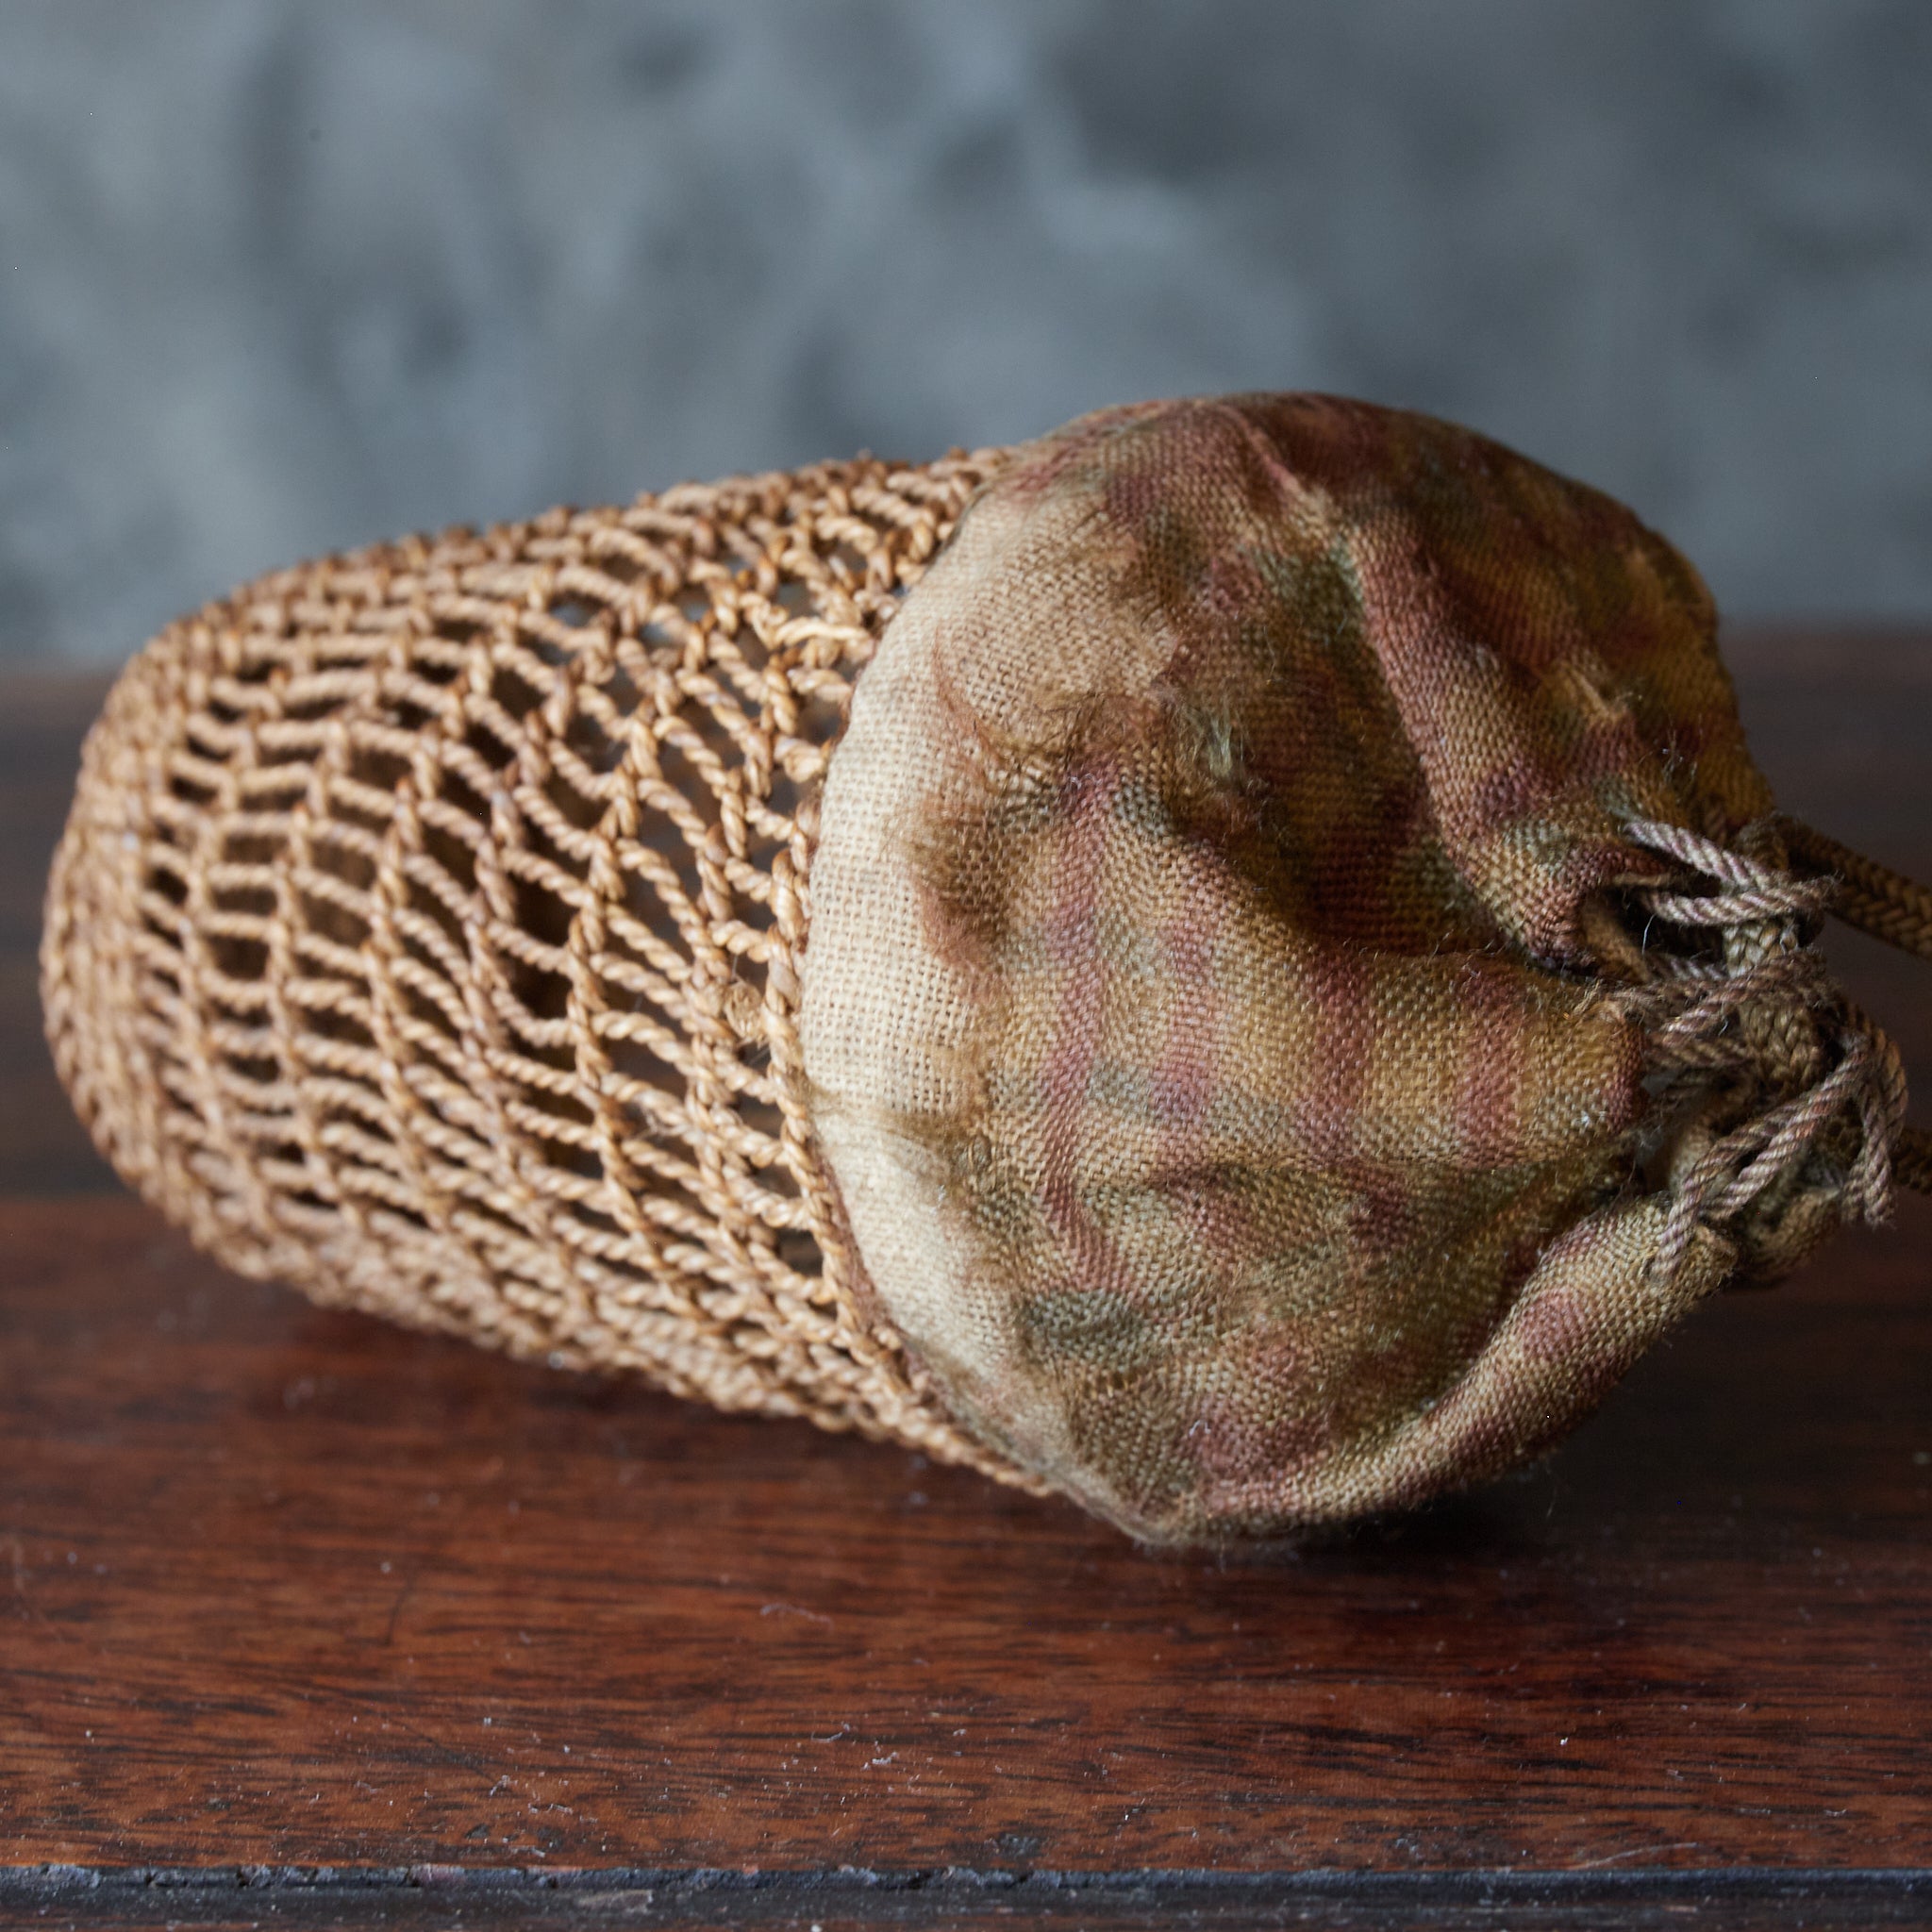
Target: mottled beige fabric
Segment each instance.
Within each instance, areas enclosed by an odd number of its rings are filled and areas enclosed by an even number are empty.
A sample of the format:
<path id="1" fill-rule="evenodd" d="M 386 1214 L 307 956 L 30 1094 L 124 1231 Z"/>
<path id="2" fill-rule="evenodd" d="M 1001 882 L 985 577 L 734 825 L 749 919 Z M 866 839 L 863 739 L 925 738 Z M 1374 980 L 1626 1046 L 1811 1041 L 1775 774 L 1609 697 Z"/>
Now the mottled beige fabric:
<path id="1" fill-rule="evenodd" d="M 1620 507 L 1448 425 L 1320 397 L 1254 397 L 1108 411 L 1018 455 L 973 505 L 863 676 L 824 790 L 800 1033 L 812 1120 L 879 1303 L 977 1435 L 1141 1537 L 1186 1541 L 1267 1534 L 1402 1504 L 1530 1455 L 1570 1427 L 1651 1341 L 1744 1258 L 1790 1263 L 1837 1219 L 1850 1143 L 1822 1151 L 1755 1224 L 1674 1207 L 1661 1177 L 1693 1116 L 1701 1141 L 1786 1095 L 1772 1062 L 1659 1071 L 1655 1008 L 1611 995 L 1650 976 L 1627 898 L 1673 869 L 1643 825 L 1734 841 L 1773 806 L 1744 746 L 1704 590 L 1688 565 Z M 1791 1050 L 1824 1060 L 1809 993 L 1780 1009 Z"/>

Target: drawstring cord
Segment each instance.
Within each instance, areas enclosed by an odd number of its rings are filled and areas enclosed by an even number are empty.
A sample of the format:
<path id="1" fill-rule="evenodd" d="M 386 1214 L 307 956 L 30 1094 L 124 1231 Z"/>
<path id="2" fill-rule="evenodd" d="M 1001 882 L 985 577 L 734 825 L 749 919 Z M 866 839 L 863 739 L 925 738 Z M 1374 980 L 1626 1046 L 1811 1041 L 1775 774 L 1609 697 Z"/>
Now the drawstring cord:
<path id="1" fill-rule="evenodd" d="M 1641 819 L 1625 822 L 1626 836 L 1710 882 L 1704 890 L 1674 880 L 1631 888 L 1632 900 L 1647 919 L 1709 936 L 1695 953 L 1624 941 L 1619 960 L 1639 982 L 1611 996 L 1619 1010 L 1646 1026 L 1654 1064 L 1674 1085 L 1708 1090 L 1713 1074 L 1733 1082 L 1707 1094 L 1706 1111 L 1732 1122 L 1723 1130 L 1693 1118 L 1683 1132 L 1671 1174 L 1672 1202 L 1656 1263 L 1667 1274 L 1680 1264 L 1699 1225 L 1720 1227 L 1745 1243 L 1757 1267 L 1777 1272 L 1809 1251 L 1824 1209 L 1877 1224 L 1889 1215 L 1894 1183 L 1932 1193 L 1932 1137 L 1905 1124 L 1906 1083 L 1899 1053 L 1881 1028 L 1833 987 L 1814 940 L 1817 922 L 1827 911 L 1889 942 L 1932 960 L 1932 892 L 1789 818 L 1749 826 L 1728 846 L 1676 825 Z M 1769 1104 L 1736 1119 L 1739 1084 Z M 1835 1157 L 1823 1171 L 1812 1161 L 1823 1141 Z"/>
<path id="2" fill-rule="evenodd" d="M 1839 889 L 1828 909 L 1843 922 L 1896 948 L 1932 962 L 1932 890 L 1905 877 L 1789 816 L 1779 815 L 1775 822 L 1793 864 L 1815 877 L 1831 878 Z M 1901 1124 L 1891 1149 L 1896 1180 L 1914 1191 L 1932 1194 L 1932 1133 Z"/>

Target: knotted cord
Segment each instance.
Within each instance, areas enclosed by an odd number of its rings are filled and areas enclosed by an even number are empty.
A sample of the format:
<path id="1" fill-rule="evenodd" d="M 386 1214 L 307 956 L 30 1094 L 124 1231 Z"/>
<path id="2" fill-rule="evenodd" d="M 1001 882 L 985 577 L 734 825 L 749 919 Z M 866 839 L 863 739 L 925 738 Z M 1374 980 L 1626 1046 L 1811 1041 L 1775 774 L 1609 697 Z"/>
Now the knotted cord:
<path id="1" fill-rule="evenodd" d="M 1753 1208 L 1831 1195 L 1841 1218 L 1875 1224 L 1889 1217 L 1894 1183 L 1932 1192 L 1932 1139 L 1906 1124 L 1907 1088 L 1900 1056 L 1886 1033 L 1831 983 L 1815 934 L 1827 910 L 1890 943 L 1932 959 L 1932 892 L 1789 819 L 1745 828 L 1735 845 L 1724 845 L 1681 826 L 1640 819 L 1625 823 L 1625 835 L 1710 884 L 1681 876 L 1632 888 L 1631 898 L 1645 919 L 1712 936 L 1723 951 L 1626 946 L 1643 983 L 1612 997 L 1620 1011 L 1645 1026 L 1654 1063 L 1669 1083 L 1709 1090 L 1703 1115 L 1686 1126 L 1671 1179 L 1672 1204 L 1657 1262 L 1667 1274 L 1680 1263 L 1699 1224 L 1739 1235 Z M 1774 1270 L 1808 1246 L 1809 1215 L 1786 1233 L 1787 1215 L 1758 1213 L 1750 1231 L 1753 1258 Z M 1829 1172 L 1814 1159 L 1829 1148 Z"/>
<path id="2" fill-rule="evenodd" d="M 1840 889 L 1829 908 L 1842 922 L 1899 949 L 1932 962 L 1932 890 L 1906 877 L 1790 817 L 1782 815 L 1775 821 L 1793 864 L 1812 875 L 1833 877 Z M 1891 1150 L 1894 1173 L 1899 1183 L 1915 1191 L 1932 1194 L 1932 1132 L 1903 1125 Z"/>

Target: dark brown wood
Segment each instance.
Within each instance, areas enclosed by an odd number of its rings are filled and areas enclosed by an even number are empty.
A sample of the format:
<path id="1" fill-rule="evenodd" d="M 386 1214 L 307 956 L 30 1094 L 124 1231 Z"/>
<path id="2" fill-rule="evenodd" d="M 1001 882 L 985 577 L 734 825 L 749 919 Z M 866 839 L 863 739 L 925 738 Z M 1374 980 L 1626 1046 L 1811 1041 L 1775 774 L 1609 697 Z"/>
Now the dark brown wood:
<path id="1" fill-rule="evenodd" d="M 1686 1925 L 1745 1932 L 1778 1924 L 1840 1927 L 1924 1926 L 1932 1915 L 1932 1888 L 1907 1874 L 1740 1871 L 1711 1874 L 1130 1874 L 1103 1875 L 985 1873 L 693 1873 L 603 1869 L 562 1874 L 437 1868 L 296 1871 L 248 1869 L 0 1874 L 0 1924 L 41 1926 L 343 1927 L 447 1928 L 570 1924 L 768 1928 L 841 1932 L 847 1928 L 944 1926 L 947 1932 L 990 1932 L 1021 1924 L 1122 1932 L 1179 1925 L 1239 1932 L 1313 1926 L 1327 1932 L 1399 1932 L 1399 1928 L 1485 1928 L 1485 1932 L 1672 1932 Z"/>
<path id="2" fill-rule="evenodd" d="M 1701 1310 L 1551 1462 L 1469 1496 L 1260 1564 L 1149 1558 L 1069 1507 L 1022 1499 L 894 1450 L 710 1412 L 395 1332 L 223 1274 L 102 1180 L 59 1107 L 30 1009 L 33 908 L 90 694 L 47 688 L 0 709 L 0 1915 L 108 1923 L 426 1923 L 422 1866 L 591 1872 L 552 1891 L 463 1890 L 464 1918 L 654 1916 L 674 1923 L 1241 1923 L 1424 1924 L 1912 1923 L 1931 1912 L 1932 1669 L 1932 1202 L 1907 1201 L 1890 1234 L 1846 1236 L 1799 1279 Z M 1759 755 L 1790 808 L 1889 862 L 1932 875 L 1932 641 L 1786 635 L 1732 648 Z M 1851 941 L 1843 966 L 1932 1086 L 1932 969 Z M 93 1875 L 125 1867 L 167 1868 L 167 1886 Z M 235 1867 L 301 1868 L 229 1890 Z"/>
<path id="3" fill-rule="evenodd" d="M 13 1862 L 629 1864 L 652 1867 L 1298 1868 L 1916 1865 L 1932 1843 L 1931 1302 L 1924 1279 L 1932 1210 L 1914 1201 L 1893 1238 L 1855 1237 L 1801 1282 L 1705 1309 L 1564 1453 L 1533 1474 L 1282 1562 L 1242 1568 L 1150 1558 L 1073 1510 L 799 1425 L 729 1420 L 642 1391 L 521 1368 L 225 1278 L 130 1201 L 8 1206 L 0 1449 L 10 1595 L 0 1843 Z"/>

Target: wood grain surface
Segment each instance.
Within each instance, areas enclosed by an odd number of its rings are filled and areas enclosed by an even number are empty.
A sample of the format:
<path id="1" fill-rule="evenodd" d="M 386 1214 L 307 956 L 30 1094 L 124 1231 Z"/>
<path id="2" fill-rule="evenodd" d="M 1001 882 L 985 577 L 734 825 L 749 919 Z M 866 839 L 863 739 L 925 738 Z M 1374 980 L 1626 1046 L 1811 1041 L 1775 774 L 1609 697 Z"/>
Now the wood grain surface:
<path id="1" fill-rule="evenodd" d="M 1535 1470 L 1422 1512 L 1246 1565 L 1146 1557 L 1084 1516 L 885 1449 L 535 1369 L 334 1314 L 221 1273 L 114 1188 L 70 1121 L 37 1041 L 30 958 L 41 874 L 94 688 L 20 686 L 0 723 L 0 1919 L 52 1923 L 506 1923 L 537 1917 L 699 1924 L 1482 1924 L 1928 1923 L 1932 1902 L 1932 1203 L 1909 1200 L 1887 1234 L 1847 1236 L 1792 1282 L 1704 1308 L 1563 1451 Z M 1932 875 L 1932 640 L 1783 634 L 1730 646 L 1759 757 L 1788 807 L 1889 862 Z M 1852 940 L 1834 953 L 1932 1090 L 1932 970 Z"/>

